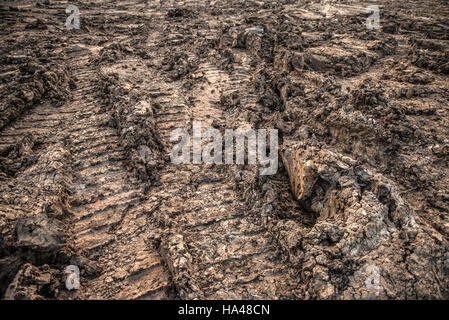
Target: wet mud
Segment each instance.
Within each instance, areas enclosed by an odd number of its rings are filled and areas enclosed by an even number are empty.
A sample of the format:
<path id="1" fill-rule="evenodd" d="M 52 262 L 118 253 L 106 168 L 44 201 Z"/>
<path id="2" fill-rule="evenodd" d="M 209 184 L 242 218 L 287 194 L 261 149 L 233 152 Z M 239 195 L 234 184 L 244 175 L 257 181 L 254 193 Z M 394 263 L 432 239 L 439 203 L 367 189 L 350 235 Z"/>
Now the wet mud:
<path id="1" fill-rule="evenodd" d="M 445 1 L 377 1 L 380 11 L 380 29 L 367 29 L 367 4 L 359 1 L 168 1 L 80 1 L 80 29 L 65 28 L 67 1 L 0 1 L 0 36 L 3 44 L 0 53 L 0 296 L 5 299 L 449 299 L 449 173 L 448 169 L 449 109 L 449 8 Z M 170 160 L 173 130 L 181 128 L 192 134 L 194 120 L 219 130 L 243 128 L 279 130 L 279 168 L 274 175 L 260 176 L 259 164 L 174 164 Z M 80 289 L 70 291 L 65 284 L 68 264 L 80 268 Z"/>

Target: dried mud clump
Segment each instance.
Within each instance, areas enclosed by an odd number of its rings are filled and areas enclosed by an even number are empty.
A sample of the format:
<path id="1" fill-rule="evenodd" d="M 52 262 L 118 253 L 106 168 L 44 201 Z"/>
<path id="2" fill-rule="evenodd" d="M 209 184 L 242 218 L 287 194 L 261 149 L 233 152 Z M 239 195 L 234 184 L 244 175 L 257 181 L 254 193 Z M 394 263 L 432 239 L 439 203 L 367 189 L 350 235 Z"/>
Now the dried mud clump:
<path id="1" fill-rule="evenodd" d="M 19 267 L 25 263 L 29 263 L 39 266 L 46 264 L 53 266 L 58 266 L 69 261 L 71 254 L 70 246 L 67 242 L 67 220 L 70 216 L 70 205 L 68 201 L 69 194 L 71 193 L 70 152 L 68 148 L 62 145 L 56 145 L 45 152 L 36 157 L 35 161 L 27 167 L 22 168 L 14 177 L 8 176 L 4 177 L 1 188 L 0 233 L 0 267 L 0 295 L 4 294 L 7 286 L 10 286 L 9 293 L 4 297 L 38 298 L 40 295 L 41 285 L 46 286 L 51 284 L 50 275 L 31 266 L 18 271 Z M 32 291 L 28 292 L 26 287 L 29 283 Z M 54 295 L 46 295 L 47 298 L 54 298 Z M 38 277 L 45 277 L 45 282 Z M 35 277 L 35 273 L 41 274 Z M 14 277 L 14 283 L 10 284 Z M 24 288 L 20 289 L 23 284 Z"/>
<path id="2" fill-rule="evenodd" d="M 47 265 L 37 267 L 30 264 L 24 264 L 20 269 L 7 289 L 4 298 L 6 300 L 34 300 L 53 299 L 57 297 L 60 285 L 60 271 L 51 268 Z"/>
<path id="3" fill-rule="evenodd" d="M 121 144 L 127 152 L 129 161 L 128 168 L 136 173 L 139 178 L 143 180 L 153 180 L 155 176 L 155 170 L 163 164 L 165 160 L 162 154 L 163 145 L 156 131 L 154 113 L 154 106 L 149 97 L 138 97 L 130 95 L 128 91 L 121 86 L 118 75 L 104 75 L 101 83 L 103 95 L 110 118 L 108 125 L 112 126 L 118 130 Z"/>
<path id="4" fill-rule="evenodd" d="M 287 101 L 286 96 L 290 96 L 294 94 L 301 94 L 298 92 L 292 92 L 287 88 L 291 88 L 296 91 L 301 91 L 301 86 L 298 87 L 294 86 L 288 86 L 285 80 L 285 73 L 279 73 L 269 72 L 273 71 L 268 68 L 259 71 L 254 75 L 253 80 L 253 84 L 255 89 L 258 94 L 258 102 L 272 112 L 277 111 L 284 111 L 286 106 Z"/>
<path id="5" fill-rule="evenodd" d="M 167 15 L 168 18 L 193 18 L 195 13 L 194 12 L 194 11 L 188 8 L 174 8 L 168 10 Z"/>
<path id="6" fill-rule="evenodd" d="M 235 27 L 225 28 L 222 32 L 220 39 L 219 48 L 226 52 L 225 49 L 231 47 L 241 49 L 246 49 L 261 61 L 272 62 L 274 55 L 273 51 L 275 39 L 273 32 L 265 26 L 262 27 L 256 26 L 247 28 Z"/>
<path id="7" fill-rule="evenodd" d="M 64 245 L 65 239 L 63 231 L 64 231 L 64 225 L 56 219 L 51 220 L 44 214 L 34 217 L 21 219 L 17 221 L 15 233 L 16 233 L 16 246 L 19 248 L 26 248 L 35 251 L 41 251 L 40 255 L 46 252 L 56 251 Z"/>
<path id="8" fill-rule="evenodd" d="M 422 50 L 417 51 L 412 59 L 412 63 L 418 67 L 431 70 L 436 72 L 445 74 L 449 74 L 449 55 L 446 50 L 446 52 L 430 52 Z"/>
<path id="9" fill-rule="evenodd" d="M 317 142 L 309 141 L 283 147 L 281 155 L 290 180 L 293 195 L 303 209 L 305 214 L 315 216 L 314 226 L 306 226 L 298 219 L 285 217 L 279 209 L 276 195 L 269 183 L 263 186 L 266 215 L 265 220 L 268 229 L 273 232 L 291 261 L 300 272 L 300 278 L 306 298 L 335 299 L 447 299 L 449 295 L 448 273 L 449 269 L 448 253 L 449 245 L 448 241 L 421 219 L 416 214 L 400 196 L 394 183 L 383 176 L 361 165 L 353 159 L 338 153 Z M 372 273 L 374 269 L 380 271 L 380 282 L 372 286 L 365 286 L 365 281 Z"/>
<path id="10" fill-rule="evenodd" d="M 0 128 L 2 128 L 11 121 L 13 120 L 27 109 L 32 107 L 44 99 L 49 99 L 56 103 L 60 103 L 69 97 L 69 86 L 71 83 L 68 70 L 64 65 L 53 63 L 46 65 L 42 65 L 30 62 L 20 66 L 19 70 L 14 78 L 7 85 L 2 87 L 3 94 L 8 97 L 0 107 Z M 15 59 L 7 58 L 3 58 L 4 64 Z"/>
<path id="11" fill-rule="evenodd" d="M 98 55 L 95 59 L 95 63 L 112 63 L 118 60 L 120 60 L 133 53 L 134 52 L 133 48 L 132 48 L 128 46 L 117 42 L 113 42 L 113 43 L 106 46 L 101 49 Z"/>
<path id="12" fill-rule="evenodd" d="M 5 97 L 0 104 L 0 129 L 16 118 L 26 110 L 47 99 L 53 103 L 59 104 L 66 100 L 70 94 L 70 87 L 75 85 L 70 76 L 70 72 L 68 67 L 64 60 L 63 54 L 55 54 L 53 45 L 43 47 L 39 45 L 39 41 L 45 41 L 39 39 L 33 35 L 24 36 L 15 41 L 6 41 L 4 46 L 0 52 L 0 61 L 2 76 L 0 80 L 0 96 Z"/>
<path id="13" fill-rule="evenodd" d="M 175 53 L 164 58 L 161 63 L 161 67 L 163 71 L 167 73 L 170 79 L 174 81 L 182 79 L 185 76 L 197 70 L 197 64 L 194 59 L 193 59 L 184 53 Z"/>
<path id="14" fill-rule="evenodd" d="M 0 154 L 0 180 L 6 179 L 9 177 L 14 177 L 15 175 L 21 168 L 31 166 L 36 160 L 36 156 L 34 151 L 42 142 L 29 134 L 22 138 L 20 142 L 12 146 L 1 149 Z"/>
<path id="15" fill-rule="evenodd" d="M 195 281 L 195 277 L 192 277 L 193 270 L 192 269 L 192 257 L 187 248 L 182 235 L 175 233 L 162 238 L 161 249 L 162 254 L 165 260 L 169 262 L 168 266 L 171 272 L 174 276 L 173 280 L 176 286 L 178 294 L 185 299 L 193 300 L 194 299 L 201 299 L 203 296 L 201 291 Z"/>
<path id="16" fill-rule="evenodd" d="M 158 206 L 150 208 L 148 213 L 149 217 L 148 221 L 152 228 L 149 235 L 149 240 L 151 244 L 159 250 L 170 271 L 173 278 L 173 282 L 179 295 L 183 299 L 199 299 L 204 298 L 204 294 L 200 289 L 195 276 L 196 271 L 192 266 L 193 258 L 186 243 L 183 235 L 178 226 L 169 215 L 163 213 Z"/>

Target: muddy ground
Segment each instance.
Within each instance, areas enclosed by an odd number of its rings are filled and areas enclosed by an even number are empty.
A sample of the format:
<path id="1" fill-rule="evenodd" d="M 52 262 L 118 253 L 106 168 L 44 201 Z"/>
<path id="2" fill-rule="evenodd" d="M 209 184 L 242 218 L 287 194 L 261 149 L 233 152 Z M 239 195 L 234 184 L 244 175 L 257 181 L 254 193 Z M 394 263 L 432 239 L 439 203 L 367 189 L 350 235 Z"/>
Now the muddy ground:
<path id="1" fill-rule="evenodd" d="M 223 1 L 62 1 L 0 1 L 0 257 L 0 296 L 9 299 L 449 299 L 449 103 L 449 6 L 447 1 L 341 1 L 335 0 Z M 279 169 L 275 175 L 260 176 L 258 165 L 174 164 L 170 161 L 172 131 L 181 127 L 191 133 L 194 120 L 223 132 L 228 128 L 277 129 L 279 137 Z M 80 289 L 67 290 L 65 267 L 74 264 L 80 269 Z M 69 3 L 79 6 L 81 28 L 69 30 L 64 24 L 70 13 L 64 12 Z M 368 5 L 378 5 L 380 12 L 379 28 L 367 29 Z"/>

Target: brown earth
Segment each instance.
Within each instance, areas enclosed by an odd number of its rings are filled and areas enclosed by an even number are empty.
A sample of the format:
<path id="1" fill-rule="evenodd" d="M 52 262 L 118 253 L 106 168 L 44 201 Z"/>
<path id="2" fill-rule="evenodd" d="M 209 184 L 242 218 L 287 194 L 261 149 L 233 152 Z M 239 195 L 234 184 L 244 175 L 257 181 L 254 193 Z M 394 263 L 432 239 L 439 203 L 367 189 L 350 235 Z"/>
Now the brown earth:
<path id="1" fill-rule="evenodd" d="M 449 7 L 446 1 L 310 1 L 192 1 L 78 1 L 81 29 L 68 30 L 65 26 L 67 1 L 0 1 L 0 164 L 0 296 L 6 299 L 449 299 L 449 113 Z M 279 169 L 275 175 L 261 177 L 258 165 L 171 164 L 171 132 L 180 127 L 190 132 L 196 120 L 219 130 L 242 128 L 275 128 L 279 134 Z M 65 266 L 77 265 L 81 273 L 81 289 L 70 291 L 65 286 Z M 366 7 L 376 3 L 380 9 L 380 29 L 366 29 Z M 375 270 L 381 274 L 377 289 L 367 285 Z"/>

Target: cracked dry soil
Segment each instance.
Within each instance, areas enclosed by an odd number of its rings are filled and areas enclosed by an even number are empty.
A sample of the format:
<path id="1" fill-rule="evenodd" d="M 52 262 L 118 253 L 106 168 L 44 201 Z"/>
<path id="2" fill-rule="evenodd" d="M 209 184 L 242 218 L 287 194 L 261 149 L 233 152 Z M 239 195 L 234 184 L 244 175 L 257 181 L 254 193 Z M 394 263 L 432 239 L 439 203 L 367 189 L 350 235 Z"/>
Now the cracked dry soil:
<path id="1" fill-rule="evenodd" d="M 446 0 L 373 1 L 380 9 L 380 29 L 368 30 L 365 25 L 368 2 L 335 0 L 222 1 L 167 0 L 79 1 L 80 29 L 68 30 L 65 26 L 67 1 L 0 1 L 0 212 L 0 297 L 9 299 L 449 299 L 449 103 L 449 7 Z M 275 175 L 260 177 L 257 165 L 175 165 L 170 162 L 171 132 L 178 127 L 191 132 L 194 120 L 219 130 L 242 128 L 277 128 L 279 135 L 279 169 Z M 70 291 L 65 287 L 65 267 L 72 264 L 79 267 L 81 288 Z M 375 289 L 365 284 L 374 269 L 380 272 Z"/>

